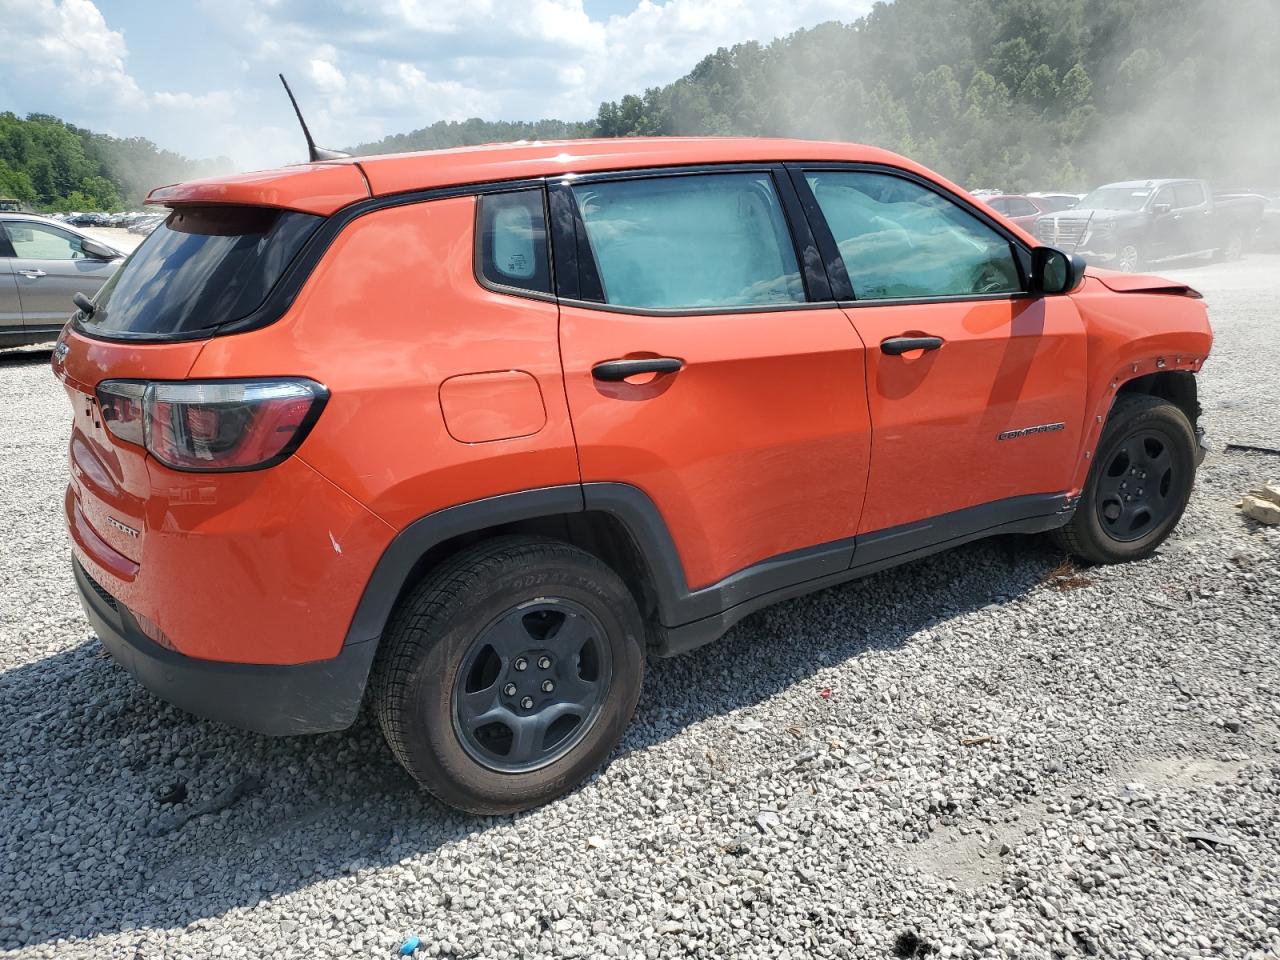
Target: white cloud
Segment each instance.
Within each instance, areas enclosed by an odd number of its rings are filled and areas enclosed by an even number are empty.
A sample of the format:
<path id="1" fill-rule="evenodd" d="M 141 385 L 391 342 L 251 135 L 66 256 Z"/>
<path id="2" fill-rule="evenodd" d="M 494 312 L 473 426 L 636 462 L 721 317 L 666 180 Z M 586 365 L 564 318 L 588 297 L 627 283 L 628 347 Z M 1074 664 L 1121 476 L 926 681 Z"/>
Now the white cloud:
<path id="1" fill-rule="evenodd" d="M 321 91 L 329 93 L 338 93 L 346 88 L 346 78 L 338 68 L 328 61 L 323 59 L 310 59 L 309 64 L 309 74 L 312 81 Z"/>
<path id="2" fill-rule="evenodd" d="M 127 103 L 140 95 L 138 85 L 125 69 L 126 47 L 123 34 L 110 29 L 96 5 L 88 0 L 0 0 L 0 65 L 6 74 L 54 78 L 79 100 L 101 99 L 104 95 L 114 102 Z"/>

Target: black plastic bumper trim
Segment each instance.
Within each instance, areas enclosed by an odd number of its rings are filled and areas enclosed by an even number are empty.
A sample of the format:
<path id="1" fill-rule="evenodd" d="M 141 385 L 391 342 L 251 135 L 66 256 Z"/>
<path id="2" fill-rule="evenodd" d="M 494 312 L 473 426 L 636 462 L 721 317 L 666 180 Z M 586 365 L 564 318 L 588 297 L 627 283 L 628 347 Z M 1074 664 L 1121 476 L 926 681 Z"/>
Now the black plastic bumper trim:
<path id="1" fill-rule="evenodd" d="M 151 692 L 178 707 L 203 718 L 271 736 L 308 734 L 343 730 L 351 725 L 357 717 L 377 645 L 374 641 L 345 645 L 337 658 L 294 665 L 241 664 L 191 658 L 158 645 L 144 635 L 126 606 L 100 590 L 73 556 L 72 565 L 83 608 L 96 634 L 113 658 Z"/>

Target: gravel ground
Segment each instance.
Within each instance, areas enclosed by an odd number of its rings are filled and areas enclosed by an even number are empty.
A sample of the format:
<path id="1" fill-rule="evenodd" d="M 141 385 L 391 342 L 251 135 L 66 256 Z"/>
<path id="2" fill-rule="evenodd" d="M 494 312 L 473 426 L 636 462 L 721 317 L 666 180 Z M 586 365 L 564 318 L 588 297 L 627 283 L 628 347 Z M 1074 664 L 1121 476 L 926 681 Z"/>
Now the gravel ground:
<path id="1" fill-rule="evenodd" d="M 345 734 L 274 741 L 196 720 L 149 697 L 103 654 L 75 603 L 60 512 L 68 411 L 41 354 L 1 357 L 0 565 L 0 951 L 25 958 L 389 957 L 409 935 L 421 936 L 420 957 L 1275 956 L 1280 949 L 1280 531 L 1246 522 L 1232 506 L 1244 489 L 1280 477 L 1280 456 L 1220 450 L 1226 441 L 1280 447 L 1280 338 L 1274 334 L 1280 256 L 1254 256 L 1242 264 L 1176 270 L 1207 294 L 1219 340 L 1201 380 L 1207 426 L 1216 444 L 1179 532 L 1153 559 L 1126 567 L 1073 570 L 1042 540 L 1004 537 L 761 612 L 719 643 L 677 660 L 652 662 L 636 720 L 608 769 L 568 798 L 518 818 L 469 819 L 414 791 L 367 720 Z"/>

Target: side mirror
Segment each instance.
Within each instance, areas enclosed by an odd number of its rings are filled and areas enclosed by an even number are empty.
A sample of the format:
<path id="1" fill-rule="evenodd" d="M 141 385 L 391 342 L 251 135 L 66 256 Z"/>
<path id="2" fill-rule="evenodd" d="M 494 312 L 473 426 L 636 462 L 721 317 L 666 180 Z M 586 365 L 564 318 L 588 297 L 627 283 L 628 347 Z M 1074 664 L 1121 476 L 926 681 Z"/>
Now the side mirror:
<path id="1" fill-rule="evenodd" d="M 1078 255 L 1071 255 L 1052 247 L 1043 246 L 1035 248 L 1032 252 L 1032 292 L 1045 295 L 1065 294 L 1075 290 L 1083 280 L 1086 265 L 1084 260 Z"/>
<path id="2" fill-rule="evenodd" d="M 121 254 L 112 248 L 91 238 L 82 238 L 81 243 L 81 248 L 86 254 L 95 259 L 107 261 L 119 258 Z"/>
<path id="3" fill-rule="evenodd" d="M 1166 202 L 1152 204 L 1152 213 L 1156 215 L 1161 215 L 1168 214 L 1172 209 L 1172 203 Z"/>

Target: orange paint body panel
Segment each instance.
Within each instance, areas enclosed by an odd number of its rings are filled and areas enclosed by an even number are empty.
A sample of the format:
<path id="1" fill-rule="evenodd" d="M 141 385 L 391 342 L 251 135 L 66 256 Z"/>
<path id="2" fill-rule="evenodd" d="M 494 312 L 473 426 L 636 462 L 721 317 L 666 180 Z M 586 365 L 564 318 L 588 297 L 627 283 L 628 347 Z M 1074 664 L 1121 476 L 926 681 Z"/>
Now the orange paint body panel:
<path id="1" fill-rule="evenodd" d="M 1026 494 L 1061 492 L 1069 488 L 1083 429 L 1086 349 L 1085 326 L 1070 297 L 856 307 L 847 312 L 867 344 L 867 373 L 874 437 L 866 503 L 859 532 L 876 531 L 968 507 Z M 945 344 L 936 351 L 885 355 L 878 346 L 884 339 L 903 336 L 940 336 Z M 1061 424 L 1061 429 L 999 441 L 997 437 L 1008 431 Z"/>
<path id="2" fill-rule="evenodd" d="M 440 402 L 447 429 L 454 439 L 466 443 L 489 442 L 530 436 L 541 430 L 546 423 L 546 411 L 536 378 L 523 371 L 513 370 L 488 373 L 466 374 L 446 379 L 440 386 Z"/>
<path id="3" fill-rule="evenodd" d="M 341 208 L 369 196 L 368 186 L 358 166 L 350 164 L 318 163 L 193 181 L 155 188 L 148 195 L 146 203 L 171 206 L 182 204 L 235 204 L 274 207 L 327 216 Z"/>
<path id="4" fill-rule="evenodd" d="M 356 219 L 334 241 L 284 318 L 262 330 L 210 340 L 190 373 L 192 377 L 304 375 L 326 385 L 332 395 L 328 407 L 297 454 L 397 530 L 438 509 L 511 491 L 578 481 L 577 458 L 565 400 L 557 339 L 558 308 L 555 303 L 504 296 L 479 286 L 472 271 L 475 198 L 460 197 L 379 210 Z M 518 369 L 535 379 L 545 406 L 546 424 L 534 434 L 486 444 L 460 442 L 449 434 L 440 406 L 441 384 L 460 374 Z"/>
<path id="5" fill-rule="evenodd" d="M 690 587 L 705 586 L 765 558 L 856 534 L 871 442 L 862 343 L 840 309 L 666 317 L 635 316 L 564 305 L 561 309 L 561 338 L 566 382 L 584 481 L 620 481 L 638 486 L 656 503 L 673 537 Z M 634 358 L 639 344 L 659 355 L 683 359 L 684 369 L 643 383 L 601 383 L 592 378 L 591 367 L 602 360 Z"/>

